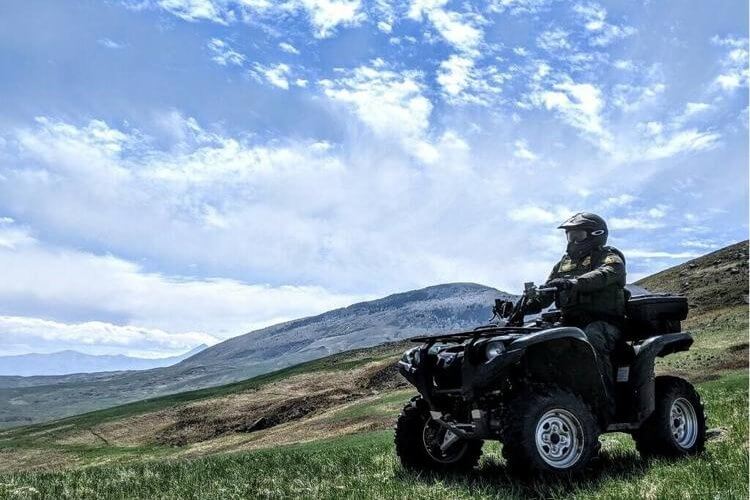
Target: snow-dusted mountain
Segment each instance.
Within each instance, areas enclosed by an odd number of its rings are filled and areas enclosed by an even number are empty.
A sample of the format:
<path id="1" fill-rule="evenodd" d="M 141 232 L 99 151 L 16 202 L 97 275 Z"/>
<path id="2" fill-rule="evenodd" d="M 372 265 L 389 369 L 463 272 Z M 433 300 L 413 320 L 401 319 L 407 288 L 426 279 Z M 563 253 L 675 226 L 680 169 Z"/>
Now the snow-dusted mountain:
<path id="1" fill-rule="evenodd" d="M 81 373 L 140 370 L 171 366 L 205 349 L 207 345 L 203 344 L 187 352 L 176 356 L 160 358 L 143 358 L 120 355 L 91 355 L 72 350 L 67 350 L 51 353 L 35 353 L 7 356 L 0 356 L 0 376 L 39 376 L 62 375 Z"/>

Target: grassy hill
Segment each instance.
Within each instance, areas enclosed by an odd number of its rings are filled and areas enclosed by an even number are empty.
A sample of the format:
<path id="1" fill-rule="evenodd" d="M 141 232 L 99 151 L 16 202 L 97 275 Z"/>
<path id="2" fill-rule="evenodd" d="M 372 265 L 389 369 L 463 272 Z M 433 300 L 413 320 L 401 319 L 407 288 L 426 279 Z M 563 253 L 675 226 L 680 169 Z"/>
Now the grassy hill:
<path id="1" fill-rule="evenodd" d="M 414 391 L 400 379 L 393 364 L 408 344 L 400 342 L 338 354 L 232 384 L 132 403 L 47 423 L 0 432 L 0 496 L 99 498 L 104 497 L 234 498 L 251 497 L 350 497 L 354 491 L 365 497 L 491 498 L 500 497 L 591 498 L 682 498 L 687 490 L 697 498 L 747 498 L 748 403 L 747 398 L 747 241 L 643 279 L 639 284 L 654 290 L 685 293 L 693 306 L 685 328 L 693 332 L 696 342 L 691 352 L 668 357 L 657 368 L 663 372 L 677 372 L 699 383 L 699 390 L 706 401 L 710 427 L 716 429 L 704 456 L 676 462 L 640 460 L 629 436 L 618 434 L 603 436 L 603 458 L 597 471 L 584 481 L 570 484 L 522 483 L 506 475 L 498 445 L 490 444 L 478 470 L 466 477 L 415 477 L 398 468 L 392 449 L 390 427 L 400 407 Z"/>

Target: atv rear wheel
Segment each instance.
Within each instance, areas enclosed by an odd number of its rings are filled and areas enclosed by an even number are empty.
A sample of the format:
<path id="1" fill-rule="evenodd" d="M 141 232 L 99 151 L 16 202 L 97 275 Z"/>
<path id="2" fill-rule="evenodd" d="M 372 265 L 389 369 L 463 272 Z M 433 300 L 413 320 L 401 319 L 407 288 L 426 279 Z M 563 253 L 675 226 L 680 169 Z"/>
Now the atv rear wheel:
<path id="1" fill-rule="evenodd" d="M 442 472 L 455 471 L 466 471 L 476 466 L 481 455 L 482 441 L 461 439 L 439 424 L 431 418 L 427 405 L 421 397 L 415 397 L 403 409 L 397 421 L 395 428 L 395 438 L 396 452 L 403 467 L 412 470 L 426 470 Z"/>
<path id="2" fill-rule="evenodd" d="M 595 419 L 590 410 L 579 397 L 563 389 L 553 388 L 523 394 L 510 404 L 508 413 L 504 416 L 503 445 L 503 455 L 511 469 L 519 473 L 538 473 L 556 475 L 569 475 L 582 471 L 597 453 L 600 447 L 598 439 L 599 430 Z"/>
<path id="3" fill-rule="evenodd" d="M 670 376 L 658 376 L 655 381 L 655 410 L 633 435 L 637 448 L 642 456 L 678 457 L 700 453 L 704 450 L 706 426 L 704 409 L 699 396 L 692 385 L 684 379 Z"/>

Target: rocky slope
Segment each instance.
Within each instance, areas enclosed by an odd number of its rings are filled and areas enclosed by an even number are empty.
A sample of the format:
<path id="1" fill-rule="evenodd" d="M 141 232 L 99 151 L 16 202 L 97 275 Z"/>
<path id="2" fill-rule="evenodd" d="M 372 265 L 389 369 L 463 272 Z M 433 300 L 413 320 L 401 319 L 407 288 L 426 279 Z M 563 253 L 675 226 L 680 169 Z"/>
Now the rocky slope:
<path id="1" fill-rule="evenodd" d="M 748 241 L 746 240 L 705 255 L 640 280 L 636 283 L 652 291 L 677 293 L 687 296 L 693 313 L 704 311 L 748 304 Z"/>

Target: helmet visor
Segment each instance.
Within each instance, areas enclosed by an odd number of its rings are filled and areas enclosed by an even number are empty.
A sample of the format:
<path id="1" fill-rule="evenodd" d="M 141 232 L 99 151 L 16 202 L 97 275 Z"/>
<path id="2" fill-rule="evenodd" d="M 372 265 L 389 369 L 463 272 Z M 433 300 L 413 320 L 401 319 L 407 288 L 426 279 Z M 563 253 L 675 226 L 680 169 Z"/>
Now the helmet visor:
<path id="1" fill-rule="evenodd" d="M 570 229 L 566 231 L 566 238 L 569 243 L 577 243 L 581 242 L 585 240 L 587 236 L 587 231 L 583 229 Z"/>

